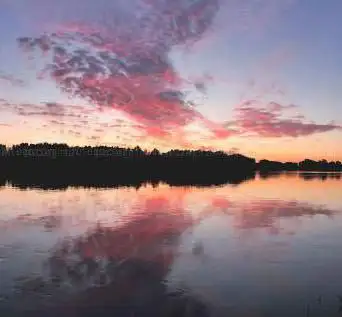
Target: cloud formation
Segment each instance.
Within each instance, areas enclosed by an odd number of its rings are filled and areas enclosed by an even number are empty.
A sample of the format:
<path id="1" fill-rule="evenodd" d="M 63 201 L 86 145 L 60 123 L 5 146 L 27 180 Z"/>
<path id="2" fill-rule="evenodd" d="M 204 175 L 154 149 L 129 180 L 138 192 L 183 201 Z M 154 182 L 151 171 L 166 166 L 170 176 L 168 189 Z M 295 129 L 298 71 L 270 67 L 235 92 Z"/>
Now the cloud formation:
<path id="1" fill-rule="evenodd" d="M 333 123 L 323 124 L 319 124 L 312 122 L 307 122 L 304 116 L 297 114 L 289 118 L 284 118 L 284 111 L 296 109 L 296 106 L 292 105 L 285 106 L 274 102 L 270 102 L 265 106 L 261 106 L 257 101 L 251 100 L 252 101 L 247 101 L 240 105 L 235 109 L 236 115 L 236 120 L 228 124 L 237 126 L 241 134 L 245 134 L 268 138 L 269 137 L 294 137 L 307 136 L 316 133 L 328 132 L 335 130 L 341 130 L 342 126 Z"/>
<path id="2" fill-rule="evenodd" d="M 8 74 L 1 71 L 0 72 L 0 86 L 2 82 L 5 83 L 7 83 L 13 86 L 21 87 L 25 87 L 26 85 L 25 81 L 22 80 L 22 79 L 14 77 L 13 75 Z"/>
<path id="3" fill-rule="evenodd" d="M 72 96 L 80 97 L 97 106 L 114 108 L 125 113 L 129 118 L 145 127 L 145 132 L 154 136 L 162 136 L 185 126 L 195 120 L 201 120 L 214 134 L 217 138 L 224 138 L 231 133 L 220 125 L 205 119 L 196 109 L 183 90 L 184 79 L 176 72 L 168 56 L 173 47 L 194 42 L 202 38 L 214 19 L 219 8 L 218 0 L 201 0 L 196 2 L 185 0 L 168 1 L 156 0 L 146 1 L 141 0 L 131 7 L 119 6 L 111 18 L 101 24 L 67 23 L 58 28 L 55 33 L 45 34 L 37 38 L 25 37 L 18 39 L 19 45 L 26 51 L 32 52 L 36 49 L 51 56 L 51 60 L 40 73 L 53 79 L 61 90 Z M 199 91 L 205 92 L 205 83 L 196 81 L 192 86 Z"/>
<path id="4" fill-rule="evenodd" d="M 79 119 L 86 118 L 90 112 L 87 108 L 80 106 L 71 106 L 53 102 L 43 102 L 39 104 L 16 104 L 7 102 L 2 106 L 6 105 L 7 109 L 21 116 L 28 117 L 45 118 L 52 121 L 56 122 L 56 119 L 62 120 L 71 119 Z"/>
<path id="5" fill-rule="evenodd" d="M 172 1 L 158 0 L 135 0 L 130 2 L 119 1 L 109 6 L 110 14 L 100 21 L 83 19 L 80 15 L 78 20 L 71 19 L 38 37 L 22 37 L 18 39 L 19 46 L 28 53 L 39 51 L 47 57 L 45 67 L 38 72 L 38 78 L 48 77 L 53 80 L 61 90 L 70 96 L 83 99 L 101 109 L 114 109 L 121 112 L 135 124 L 135 128 L 145 138 L 150 137 L 162 140 L 172 139 L 177 131 L 178 145 L 187 146 L 191 145 L 183 128 L 194 122 L 200 122 L 200 125 L 211 132 L 211 137 L 206 140 L 222 140 L 234 136 L 285 137 L 296 137 L 342 129 L 339 125 L 333 123 L 323 124 L 309 122 L 299 114 L 289 117 L 283 115 L 294 106 L 285 106 L 272 102 L 265 106 L 261 106 L 255 101 L 247 101 L 235 109 L 235 115 L 228 124 L 213 122 L 202 115 L 196 108 L 196 104 L 184 90 L 184 86 L 189 84 L 189 80 L 182 78 L 175 68 L 169 56 L 174 47 L 194 44 L 206 37 L 220 8 L 219 0 L 176 0 Z M 241 14 L 246 14 L 251 27 L 258 23 L 251 17 L 254 11 L 267 21 L 285 7 L 268 0 L 261 6 L 253 1 L 239 8 Z M 29 116 L 39 114 L 63 118 L 72 117 L 74 109 L 65 105 L 63 110 L 52 104 L 46 104 L 44 110 L 36 111 L 27 107 L 20 110 L 20 114 Z M 206 83 L 213 78 L 207 75 L 200 79 L 190 80 L 193 89 L 205 95 L 207 89 Z M 267 67 L 281 63 L 289 57 L 278 53 Z M 75 17 L 79 15 L 76 11 L 77 0 L 70 7 Z M 270 88 L 278 94 L 283 94 L 274 82 Z M 237 6 L 236 2 L 226 5 L 226 9 Z M 237 22 L 244 24 L 244 19 L 239 16 Z M 199 141 L 204 141 L 198 133 Z M 251 85 L 255 86 L 254 79 Z"/>

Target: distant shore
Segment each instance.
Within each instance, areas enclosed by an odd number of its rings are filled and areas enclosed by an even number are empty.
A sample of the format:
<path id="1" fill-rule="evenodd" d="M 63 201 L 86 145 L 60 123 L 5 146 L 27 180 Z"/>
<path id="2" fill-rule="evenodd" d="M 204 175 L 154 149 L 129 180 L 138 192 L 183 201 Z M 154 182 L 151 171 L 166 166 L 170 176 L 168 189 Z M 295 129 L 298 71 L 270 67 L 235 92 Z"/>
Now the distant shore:
<path id="1" fill-rule="evenodd" d="M 342 171 L 342 165 L 341 161 L 331 161 L 323 160 L 317 161 L 309 159 L 305 159 L 299 162 L 282 162 L 263 159 L 258 162 L 253 158 L 250 158 L 240 154 L 229 154 L 222 151 L 186 150 L 175 149 L 163 153 L 156 149 L 150 152 L 144 151 L 138 146 L 134 148 L 129 148 L 102 146 L 86 146 L 82 147 L 76 146 L 69 146 L 66 144 L 56 144 L 42 143 L 34 144 L 23 143 L 9 147 L 0 144 L 0 155 L 1 163 L 14 161 L 22 159 L 26 161 L 32 160 L 47 161 L 55 161 L 78 160 L 93 159 L 97 160 L 106 159 L 118 160 L 123 159 L 127 160 L 129 159 L 137 161 L 162 159 L 169 162 L 174 161 L 187 160 L 195 162 L 200 160 L 210 162 L 214 160 L 226 161 L 226 163 L 238 162 L 242 164 L 254 165 L 254 170 L 285 171 L 293 171 L 297 170 L 310 171 Z"/>
<path id="2" fill-rule="evenodd" d="M 281 162 L 262 160 L 258 162 L 254 159 L 240 154 L 229 154 L 221 151 L 183 150 L 172 150 L 162 154 L 156 149 L 150 152 L 144 151 L 139 147 L 127 148 L 99 146 L 71 147 L 65 144 L 50 144 L 46 143 L 34 144 L 25 144 L 13 145 L 10 149 L 0 144 L 0 181 L 9 181 L 20 184 L 61 184 L 80 185 L 95 184 L 113 186 L 124 184 L 135 186 L 147 182 L 155 183 L 162 182 L 178 185 L 187 184 L 203 185 L 232 183 L 237 184 L 254 177 L 256 172 L 264 175 L 275 172 L 307 171 L 318 172 L 342 172 L 342 165 L 340 161 L 330 162 L 325 160 L 317 161 L 306 159 L 298 163 L 290 162 Z"/>

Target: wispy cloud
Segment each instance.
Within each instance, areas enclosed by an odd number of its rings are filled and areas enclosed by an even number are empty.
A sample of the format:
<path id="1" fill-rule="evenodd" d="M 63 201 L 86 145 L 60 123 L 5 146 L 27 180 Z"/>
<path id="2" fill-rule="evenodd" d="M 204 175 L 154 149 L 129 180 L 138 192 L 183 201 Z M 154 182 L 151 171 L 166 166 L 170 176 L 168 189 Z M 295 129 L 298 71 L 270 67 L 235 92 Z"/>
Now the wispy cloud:
<path id="1" fill-rule="evenodd" d="M 252 100 L 253 101 L 247 101 L 240 105 L 235 110 L 236 116 L 236 120 L 232 122 L 229 122 L 229 126 L 235 125 L 241 134 L 245 134 L 263 137 L 295 137 L 306 136 L 317 133 L 327 132 L 335 130 L 341 130 L 342 126 L 334 123 L 320 124 L 306 121 L 304 116 L 297 114 L 287 118 L 284 118 L 284 112 L 292 109 L 296 109 L 296 106 L 292 105 L 285 106 L 274 102 L 271 102 L 264 106 L 260 105 L 260 103 Z"/>
<path id="2" fill-rule="evenodd" d="M 58 118 L 61 120 L 66 120 L 71 118 L 80 119 L 84 116 L 86 117 L 86 113 L 83 113 L 83 110 L 86 111 L 85 108 L 72 106 L 64 105 L 58 103 L 46 102 L 47 103 L 33 104 L 10 104 L 8 108 L 10 110 L 21 116 L 27 117 L 31 117 L 51 119 L 54 118 L 54 119 Z"/>
<path id="3" fill-rule="evenodd" d="M 21 87 L 25 87 L 26 85 L 25 81 L 12 75 L 4 73 L 5 72 L 0 71 L 0 85 L 1 83 L 1 82 L 9 84 L 13 86 Z"/>

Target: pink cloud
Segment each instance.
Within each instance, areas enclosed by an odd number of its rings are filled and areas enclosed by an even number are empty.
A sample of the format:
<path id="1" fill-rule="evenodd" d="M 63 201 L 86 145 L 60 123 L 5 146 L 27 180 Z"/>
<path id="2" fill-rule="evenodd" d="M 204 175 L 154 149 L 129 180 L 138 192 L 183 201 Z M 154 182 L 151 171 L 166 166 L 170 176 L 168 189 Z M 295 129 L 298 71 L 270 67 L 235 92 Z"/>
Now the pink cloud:
<path id="1" fill-rule="evenodd" d="M 47 76 L 53 79 L 61 90 L 71 96 L 84 99 L 101 109 L 114 109 L 124 113 L 144 135 L 162 139 L 171 139 L 175 132 L 179 133 L 179 142 L 189 146 L 185 135 L 181 132 L 183 128 L 194 121 L 202 123 L 212 134 L 214 139 L 223 139 L 240 135 L 252 135 L 262 137 L 296 137 L 341 129 L 341 126 L 332 123 L 322 124 L 307 122 L 303 116 L 297 115 L 286 118 L 283 112 L 296 109 L 293 105 L 285 106 L 272 101 L 265 107 L 260 106 L 257 101 L 247 101 L 236 108 L 235 117 L 229 124 L 217 123 L 207 119 L 194 107 L 194 103 L 183 90 L 185 81 L 176 70 L 169 58 L 169 54 L 175 45 L 184 45 L 203 39 L 219 9 L 218 0 L 203 0 L 191 3 L 186 0 L 162 1 L 156 0 L 137 0 L 138 5 L 131 11 L 118 9 L 110 19 L 94 24 L 70 21 L 56 28 L 55 32 L 45 34 L 36 38 L 25 37 L 18 39 L 19 45 L 29 52 L 36 50 L 49 54 L 51 60 L 38 74 L 42 77 Z M 267 5 L 260 9 L 266 21 L 284 7 L 266 1 Z M 287 61 L 290 55 L 281 49 L 266 66 L 273 68 Z M 191 82 L 196 90 L 206 94 L 206 85 L 213 77 L 207 76 Z M 53 109 L 47 108 L 43 113 L 50 114 Z M 21 111 L 27 115 L 36 113 L 33 111 Z M 249 5 L 247 12 L 249 16 L 253 10 Z M 271 89 L 280 90 L 273 83 Z M 254 80 L 249 85 L 253 88 L 256 84 Z M 69 108 L 66 112 L 72 114 L 73 109 Z"/>
<path id="2" fill-rule="evenodd" d="M 18 40 L 21 47 L 28 51 L 38 50 L 51 53 L 53 59 L 39 74 L 53 79 L 62 90 L 72 96 L 83 98 L 98 106 L 112 108 L 123 112 L 132 120 L 145 127 L 145 132 L 150 135 L 163 137 L 173 130 L 177 131 L 195 120 L 203 121 L 206 127 L 211 130 L 216 138 L 225 138 L 233 133 L 222 125 L 208 121 L 194 108 L 193 104 L 182 91 L 184 80 L 175 70 L 168 56 L 173 46 L 195 41 L 203 38 L 219 8 L 217 0 L 203 0 L 191 3 L 186 0 L 176 0 L 171 3 L 152 0 L 147 3 L 141 0 L 138 12 L 114 12 L 112 19 L 96 25 L 79 22 L 70 22 L 58 28 L 55 32 L 36 38 L 22 38 Z M 193 86 L 202 93 L 206 92 L 205 82 L 212 78 L 208 75 L 200 80 L 193 81 Z"/>
<path id="3" fill-rule="evenodd" d="M 333 123 L 323 124 L 319 124 L 305 121 L 305 117 L 297 114 L 289 118 L 283 118 L 284 111 L 297 108 L 293 105 L 284 106 L 274 102 L 270 103 L 264 107 L 258 105 L 257 101 L 247 101 L 236 108 L 236 119 L 234 123 L 238 128 L 242 134 L 249 134 L 262 137 L 293 137 L 306 136 L 317 133 L 327 132 L 335 130 L 341 130 L 342 126 Z"/>

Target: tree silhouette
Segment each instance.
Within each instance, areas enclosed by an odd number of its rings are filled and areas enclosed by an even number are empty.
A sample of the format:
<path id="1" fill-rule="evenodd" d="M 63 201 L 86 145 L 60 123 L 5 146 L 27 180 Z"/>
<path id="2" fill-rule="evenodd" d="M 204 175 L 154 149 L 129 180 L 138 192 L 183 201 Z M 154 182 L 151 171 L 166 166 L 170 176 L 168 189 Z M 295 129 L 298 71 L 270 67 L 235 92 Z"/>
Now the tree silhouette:
<path id="1" fill-rule="evenodd" d="M 70 146 L 66 144 L 50 143 L 42 143 L 34 144 L 22 143 L 8 148 L 3 145 L 0 146 L 0 179 L 9 181 L 14 185 L 23 186 L 37 186 L 45 188 L 65 188 L 69 185 L 78 186 L 98 186 L 113 187 L 122 185 L 139 187 L 146 182 L 152 182 L 156 184 L 163 182 L 173 185 L 216 185 L 228 183 L 235 184 L 254 176 L 257 169 L 262 174 L 283 171 L 342 171 L 342 165 L 340 161 L 329 162 L 325 160 L 317 161 L 306 159 L 298 163 L 261 160 L 257 163 L 255 159 L 239 154 L 228 154 L 222 151 L 186 150 L 173 149 L 164 153 L 155 148 L 151 152 L 143 151 L 138 145 L 134 148 L 129 148 L 102 146 Z"/>
<path id="2" fill-rule="evenodd" d="M 90 147 L 70 146 L 66 144 L 55 144 L 42 143 L 34 144 L 22 143 L 3 150 L 2 168 L 1 175 L 16 185 L 34 185 L 60 188 L 68 185 L 91 185 L 114 186 L 118 185 L 139 186 L 145 182 L 165 182 L 173 185 L 182 184 L 205 185 L 212 184 L 237 183 L 249 177 L 253 177 L 255 169 L 255 160 L 238 154 L 229 155 L 221 151 L 214 152 L 210 151 L 172 150 L 162 154 L 158 149 L 154 149 L 150 152 L 143 151 L 140 147 L 128 148 L 101 146 Z"/>

